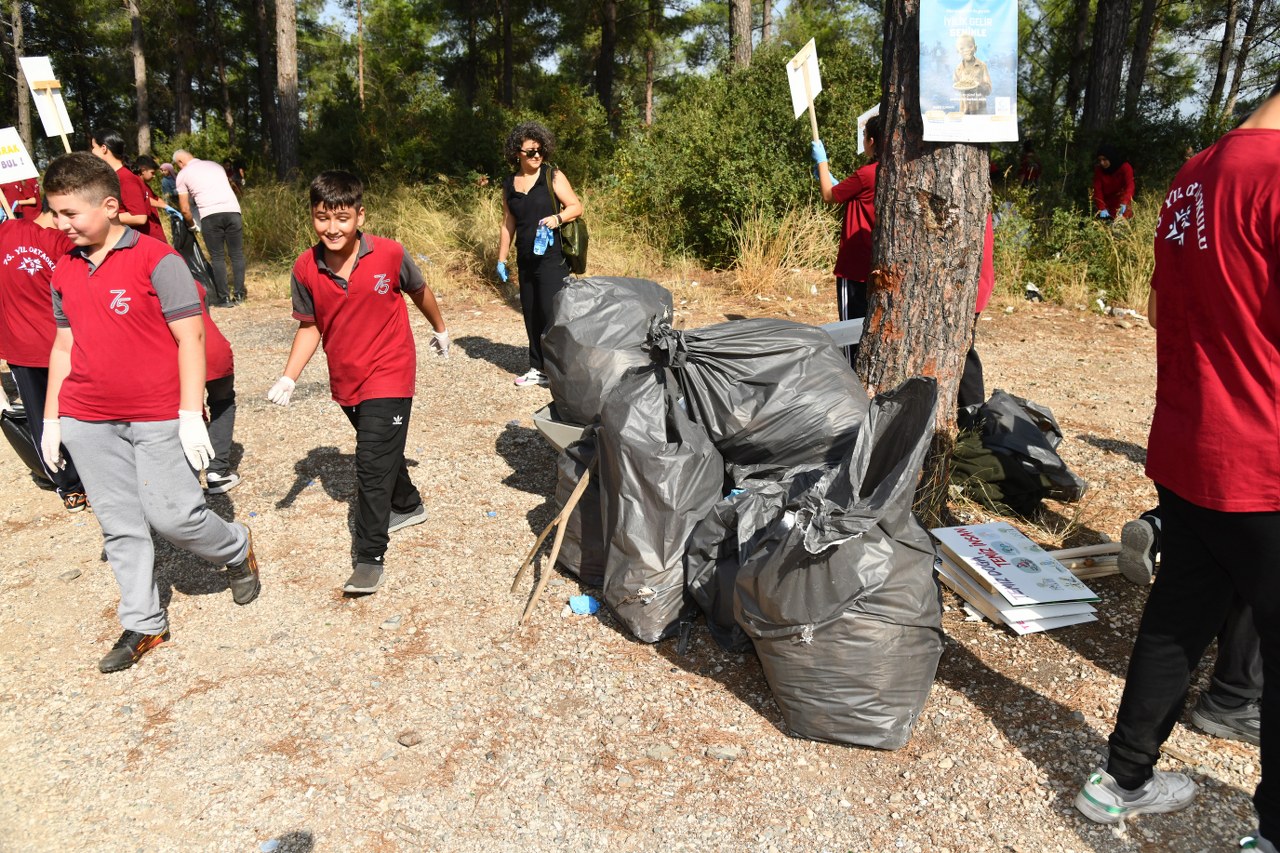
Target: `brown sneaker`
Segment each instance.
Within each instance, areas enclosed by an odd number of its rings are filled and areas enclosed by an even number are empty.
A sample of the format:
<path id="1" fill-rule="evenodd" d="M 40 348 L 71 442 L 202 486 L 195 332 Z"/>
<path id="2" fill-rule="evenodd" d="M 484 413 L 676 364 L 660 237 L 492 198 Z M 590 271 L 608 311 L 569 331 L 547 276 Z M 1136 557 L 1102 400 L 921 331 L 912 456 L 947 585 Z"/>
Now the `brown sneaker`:
<path id="1" fill-rule="evenodd" d="M 254 601 L 259 594 L 261 586 L 258 568 L 253 548 L 253 539 L 251 531 L 246 525 L 245 529 L 248 537 L 247 552 L 243 561 L 226 565 L 226 577 L 232 592 L 234 602 L 238 605 L 246 605 Z"/>
<path id="2" fill-rule="evenodd" d="M 167 628 L 162 634 L 150 635 L 128 630 L 124 631 L 109 653 L 100 660 L 99 668 L 102 673 L 120 671 L 131 667 L 147 652 L 171 638 Z"/>
<path id="3" fill-rule="evenodd" d="M 68 512 L 78 512 L 84 510 L 88 505 L 87 496 L 82 492 L 70 492 L 63 496 L 64 506 Z"/>

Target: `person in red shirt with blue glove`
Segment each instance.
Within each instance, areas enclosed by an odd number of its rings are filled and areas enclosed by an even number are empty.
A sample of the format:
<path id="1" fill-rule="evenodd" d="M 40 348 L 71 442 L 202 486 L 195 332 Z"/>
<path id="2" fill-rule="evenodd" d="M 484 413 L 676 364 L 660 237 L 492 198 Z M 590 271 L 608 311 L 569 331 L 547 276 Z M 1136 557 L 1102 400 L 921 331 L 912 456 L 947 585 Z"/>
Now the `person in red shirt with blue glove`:
<path id="1" fill-rule="evenodd" d="M 1131 207 L 1135 189 L 1133 168 L 1114 146 L 1105 143 L 1097 149 L 1094 173 L 1093 195 L 1097 219 L 1114 222 L 1121 218 L 1130 219 L 1133 215 Z"/>

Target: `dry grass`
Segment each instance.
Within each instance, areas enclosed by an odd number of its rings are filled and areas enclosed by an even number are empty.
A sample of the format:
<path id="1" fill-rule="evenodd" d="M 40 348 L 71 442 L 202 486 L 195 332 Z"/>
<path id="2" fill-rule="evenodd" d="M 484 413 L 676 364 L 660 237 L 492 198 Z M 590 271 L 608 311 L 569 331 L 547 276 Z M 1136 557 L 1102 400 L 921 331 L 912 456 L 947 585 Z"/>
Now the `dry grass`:
<path id="1" fill-rule="evenodd" d="M 736 231 L 736 255 L 730 287 L 735 294 L 749 298 L 767 296 L 773 298 L 808 294 L 815 270 L 831 269 L 839 236 L 833 231 L 831 218 L 825 210 L 809 207 L 790 208 L 779 217 L 760 210 L 749 214 L 738 225 Z"/>

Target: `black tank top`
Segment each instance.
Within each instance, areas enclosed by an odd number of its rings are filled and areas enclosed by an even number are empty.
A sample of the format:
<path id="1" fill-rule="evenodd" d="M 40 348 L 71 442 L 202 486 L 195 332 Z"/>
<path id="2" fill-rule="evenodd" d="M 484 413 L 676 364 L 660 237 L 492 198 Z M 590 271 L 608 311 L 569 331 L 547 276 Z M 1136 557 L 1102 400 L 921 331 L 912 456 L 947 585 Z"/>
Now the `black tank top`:
<path id="1" fill-rule="evenodd" d="M 535 235 L 539 222 L 543 219 L 557 214 L 559 205 L 552 198 L 547 186 L 548 182 L 547 175 L 551 165 L 545 164 L 539 170 L 537 178 L 527 193 L 519 193 L 514 186 L 515 175 L 508 176 L 504 183 L 504 197 L 508 207 L 515 219 L 516 229 L 515 241 L 518 261 L 523 262 L 537 257 L 533 251 Z M 544 256 L 561 255 L 561 243 L 558 229 L 552 229 L 553 241 Z"/>

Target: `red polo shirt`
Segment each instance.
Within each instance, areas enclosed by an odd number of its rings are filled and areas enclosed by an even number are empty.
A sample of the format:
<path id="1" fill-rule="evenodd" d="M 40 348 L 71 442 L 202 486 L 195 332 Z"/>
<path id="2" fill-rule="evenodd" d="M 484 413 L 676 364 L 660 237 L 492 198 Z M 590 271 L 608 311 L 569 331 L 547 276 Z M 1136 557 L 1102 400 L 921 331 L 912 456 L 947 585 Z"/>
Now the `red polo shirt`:
<path id="1" fill-rule="evenodd" d="M 14 220 L 0 223 L 0 357 L 12 364 L 27 367 L 47 367 L 55 331 L 50 285 L 54 268 L 60 258 L 73 248 L 71 241 L 55 229 L 41 227 L 32 220 Z"/>
<path id="2" fill-rule="evenodd" d="M 121 186 L 121 206 L 129 214 L 147 216 L 146 226 L 137 228 L 141 233 L 167 243 L 167 239 L 155 209 L 150 204 L 148 199 L 155 196 L 142 179 L 127 168 L 123 166 L 116 170 Z"/>
<path id="3" fill-rule="evenodd" d="M 81 246 L 74 249 L 57 264 L 52 281 L 54 317 L 58 327 L 72 330 L 71 368 L 59 395 L 59 414 L 85 421 L 159 421 L 177 419 L 180 399 L 177 344 L 167 323 L 201 314 L 201 305 L 194 281 L 182 257 L 165 244 L 128 229 L 97 267 L 90 265 Z"/>
<path id="4" fill-rule="evenodd" d="M 40 198 L 39 184 L 36 178 L 30 178 L 25 180 L 0 184 L 0 190 L 11 206 L 15 201 L 35 197 L 38 204 L 34 207 L 26 206 L 14 209 L 15 218 L 36 218 L 40 212 L 39 202 Z"/>
<path id="5" fill-rule="evenodd" d="M 403 246 L 399 242 L 360 233 L 357 259 L 349 282 L 337 276 L 325 263 L 322 242 L 302 254 L 294 265 L 291 285 L 294 319 L 318 326 L 328 361 L 332 398 L 342 406 L 354 406 L 368 399 L 413 397 L 416 377 L 416 350 L 402 293 L 415 293 L 425 287 L 425 280 Z"/>
<path id="6" fill-rule="evenodd" d="M 1156 231 L 1152 287 L 1157 295 L 1157 374 L 1156 403 L 1148 446 L 1146 473 L 1151 479 L 1197 506 L 1224 512 L 1280 512 L 1280 301 L 1280 134 L 1280 130 L 1236 129 L 1185 163 L 1166 196 Z"/>
<path id="7" fill-rule="evenodd" d="M 834 186 L 832 190 L 833 200 L 846 205 L 840 242 L 834 272 L 836 276 L 859 282 L 868 282 L 870 275 L 873 231 L 876 219 L 874 205 L 877 164 L 873 162 L 860 168 L 852 175 Z"/>

